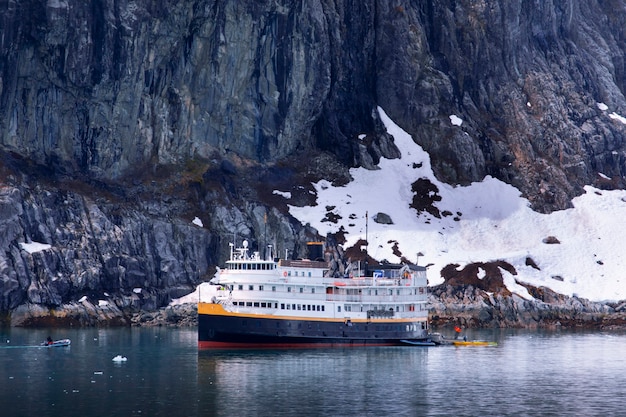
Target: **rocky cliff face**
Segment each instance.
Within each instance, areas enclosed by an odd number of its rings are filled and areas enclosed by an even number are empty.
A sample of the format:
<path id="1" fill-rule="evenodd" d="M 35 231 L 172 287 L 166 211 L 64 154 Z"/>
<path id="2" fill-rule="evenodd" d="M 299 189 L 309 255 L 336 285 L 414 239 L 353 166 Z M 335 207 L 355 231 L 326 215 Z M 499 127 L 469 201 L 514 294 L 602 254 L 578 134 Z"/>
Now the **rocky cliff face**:
<path id="1" fill-rule="evenodd" d="M 68 306 L 78 310 L 73 314 L 55 314 L 59 317 L 67 317 L 66 323 L 91 324 L 98 316 L 109 317 L 115 321 L 123 321 L 120 309 L 156 309 L 169 301 L 171 297 L 179 297 L 189 292 L 205 275 L 213 256 L 207 253 L 214 244 L 214 235 L 179 220 L 168 221 L 114 204 L 99 204 L 95 192 L 89 197 L 69 191 L 50 192 L 39 185 L 32 187 L 0 186 L 0 226 L 2 230 L 0 245 L 5 248 L 0 265 L 1 311 L 13 311 L 12 323 L 17 324 L 39 323 L 36 318 L 49 313 L 44 307 Z M 32 244 L 32 242 L 51 242 L 45 246 Z"/>
<path id="2" fill-rule="evenodd" d="M 325 176 L 335 181 L 347 181 L 346 167 L 359 165 L 373 168 L 381 156 L 398 156 L 393 140 L 383 132 L 374 106 L 379 105 L 430 153 L 437 176 L 450 183 L 467 183 L 491 175 L 517 186 L 539 211 L 565 208 L 585 183 L 603 187 L 624 187 L 626 126 L 616 115 L 626 115 L 626 4 L 623 0 L 567 1 L 416 1 L 393 4 L 381 0 L 227 1 L 26 0 L 0 2 L 0 145 L 2 165 L 2 227 L 0 231 L 1 311 L 12 311 L 19 305 L 61 306 L 90 294 L 92 301 L 113 293 L 121 294 L 114 303 L 122 309 L 133 303 L 139 287 L 152 296 L 144 306 L 161 306 L 171 297 L 171 288 L 189 287 L 210 274 L 211 267 L 223 259 L 227 232 L 251 239 L 259 248 L 268 238 L 302 257 L 303 242 L 315 233 L 290 218 L 283 203 L 271 196 L 273 186 L 292 190 L 292 200 L 310 204 L 309 181 Z M 33 241 L 50 244 L 51 248 L 31 255 L 18 244 Z M 449 122 L 451 114 L 463 120 L 460 127 Z M 195 215 L 203 221 L 203 228 L 190 224 Z"/>
<path id="3" fill-rule="evenodd" d="M 538 4 L 528 1 L 422 1 L 393 6 L 385 1 L 308 2 L 186 1 L 33 1 L 4 2 L 0 46 L 0 137 L 3 148 L 59 170 L 112 180 L 195 158 L 227 157 L 229 152 L 253 161 L 275 163 L 301 149 L 327 149 L 348 165 L 370 165 L 382 154 L 393 156 L 394 149 L 378 130 L 373 108 L 380 105 L 431 153 L 439 177 L 453 183 L 480 180 L 486 173 L 516 184 L 542 210 L 562 208 L 583 184 L 596 183 L 600 171 L 620 186 L 624 170 L 623 142 L 626 128 L 595 105 L 602 101 L 610 111 L 626 113 L 624 60 L 626 45 L 626 6 L 623 1 L 548 1 Z M 464 120 L 461 130 L 450 124 L 451 113 Z M 369 134 L 368 148 L 356 140 L 361 133 Z"/>
<path id="4" fill-rule="evenodd" d="M 97 0 L 93 2 L 61 1 L 36 1 L 9 3 L 3 15 L 2 121 L 2 145 L 41 164 L 102 179 L 120 179 L 144 169 L 156 170 L 160 165 L 180 163 L 192 158 L 210 158 L 234 153 L 248 159 L 275 162 L 294 152 L 299 147 L 311 147 L 313 127 L 331 87 L 331 53 L 341 50 L 341 45 L 332 46 L 332 26 L 339 25 L 339 15 L 319 2 L 295 2 L 217 1 L 150 1 L 142 2 Z"/>

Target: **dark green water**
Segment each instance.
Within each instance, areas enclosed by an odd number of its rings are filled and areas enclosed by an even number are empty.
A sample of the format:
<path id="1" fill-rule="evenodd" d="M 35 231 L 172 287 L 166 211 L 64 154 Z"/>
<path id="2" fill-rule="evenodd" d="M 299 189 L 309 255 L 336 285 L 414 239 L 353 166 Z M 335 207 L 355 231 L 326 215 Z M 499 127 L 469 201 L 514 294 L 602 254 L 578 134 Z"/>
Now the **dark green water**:
<path id="1" fill-rule="evenodd" d="M 136 328 L 132 329 L 50 330 L 53 339 L 70 338 L 73 344 L 68 348 L 25 347 L 39 344 L 49 333 L 42 330 L 0 329 L 0 412 L 2 416 L 381 416 L 623 416 L 623 399 L 626 393 L 626 335 L 618 333 L 517 332 L 513 331 L 468 333 L 468 337 L 499 341 L 498 347 L 388 347 L 310 350 L 228 351 L 196 351 L 196 329 Z M 128 360 L 119 364 L 111 360 L 119 354 Z"/>

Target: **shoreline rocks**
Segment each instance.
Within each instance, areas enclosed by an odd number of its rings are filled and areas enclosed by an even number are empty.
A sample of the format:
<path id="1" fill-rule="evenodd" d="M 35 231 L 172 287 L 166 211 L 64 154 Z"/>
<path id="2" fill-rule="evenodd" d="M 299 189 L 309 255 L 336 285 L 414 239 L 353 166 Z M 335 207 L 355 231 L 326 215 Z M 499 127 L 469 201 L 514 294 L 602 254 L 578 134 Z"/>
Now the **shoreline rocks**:
<path id="1" fill-rule="evenodd" d="M 190 303 L 164 307 L 164 308 L 155 311 L 149 312 L 141 312 L 133 314 L 130 318 L 131 325 L 136 327 L 147 326 L 159 326 L 182 327 L 192 327 L 197 326 L 197 308 L 195 303 Z"/>
<path id="2" fill-rule="evenodd" d="M 470 285 L 464 286 L 442 285 L 432 288 L 429 297 L 431 317 L 431 325 L 437 327 L 460 326 L 468 328 L 563 328 L 606 329 L 626 329 L 626 314 L 622 311 L 618 311 L 609 303 L 592 302 L 586 299 L 575 297 L 568 297 L 554 292 L 547 288 L 528 288 L 535 298 L 530 300 L 525 299 L 516 294 L 491 293 Z"/>
<path id="3" fill-rule="evenodd" d="M 197 325 L 197 309 L 195 303 L 183 304 L 148 310 L 131 310 L 127 308 L 121 308 L 114 304 L 98 305 L 87 302 L 80 303 L 70 303 L 55 307 L 48 307 L 31 303 L 21 305 L 1 320 L 0 325 L 15 327 L 118 327 L 139 326 L 159 326 L 192 327 Z"/>
<path id="4" fill-rule="evenodd" d="M 12 327 L 96 327 L 125 326 L 129 324 L 122 310 L 114 304 L 101 305 L 97 305 L 87 302 L 77 303 L 70 303 L 55 307 L 48 307 L 38 304 L 29 303 L 20 305 L 7 316 L 6 320 L 8 325 Z"/>
<path id="5" fill-rule="evenodd" d="M 534 299 L 525 299 L 516 294 L 492 293 L 470 285 L 455 286 L 444 284 L 430 288 L 429 301 L 431 328 L 445 328 L 459 326 L 465 328 L 578 329 L 619 330 L 626 329 L 626 313 L 623 302 L 611 303 L 592 302 L 586 299 L 561 295 L 546 288 L 531 288 Z M 78 327 L 151 326 L 192 327 L 197 326 L 197 310 L 196 303 L 172 305 L 152 310 L 130 310 L 111 304 L 102 306 L 84 302 L 67 304 L 54 308 L 49 308 L 34 304 L 20 306 L 1 322 L 5 325 L 20 327 Z"/>

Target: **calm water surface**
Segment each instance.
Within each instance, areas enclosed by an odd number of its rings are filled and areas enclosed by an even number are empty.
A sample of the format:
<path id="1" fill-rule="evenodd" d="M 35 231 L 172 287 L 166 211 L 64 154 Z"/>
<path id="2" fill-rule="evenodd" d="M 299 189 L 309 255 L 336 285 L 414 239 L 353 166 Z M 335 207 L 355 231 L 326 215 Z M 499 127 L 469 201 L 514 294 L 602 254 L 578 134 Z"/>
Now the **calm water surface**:
<path id="1" fill-rule="evenodd" d="M 72 338 L 70 348 L 32 348 L 47 337 L 47 330 L 0 329 L 0 412 L 2 416 L 362 416 L 600 416 L 625 415 L 624 400 L 626 396 L 626 333 L 517 332 L 513 331 L 468 333 L 469 338 L 499 341 L 498 347 L 404 347 L 302 350 L 232 351 L 196 351 L 196 329 L 135 328 L 131 329 L 112 329 L 52 330 L 53 338 Z M 128 360 L 119 364 L 111 360 L 119 354 Z"/>

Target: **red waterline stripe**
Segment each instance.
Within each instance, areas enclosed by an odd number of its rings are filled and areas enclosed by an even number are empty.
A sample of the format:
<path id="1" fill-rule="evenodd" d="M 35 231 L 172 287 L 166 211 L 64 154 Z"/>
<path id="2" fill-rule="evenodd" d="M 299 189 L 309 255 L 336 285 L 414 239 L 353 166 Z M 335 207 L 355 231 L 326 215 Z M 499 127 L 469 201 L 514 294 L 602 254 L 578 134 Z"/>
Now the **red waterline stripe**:
<path id="1" fill-rule="evenodd" d="M 238 349 L 281 348 L 318 348 L 341 347 L 389 346 L 394 346 L 400 343 L 387 342 L 389 343 L 306 343 L 239 343 L 227 342 L 205 341 L 198 341 L 198 349 L 215 349 L 234 348 Z"/>

